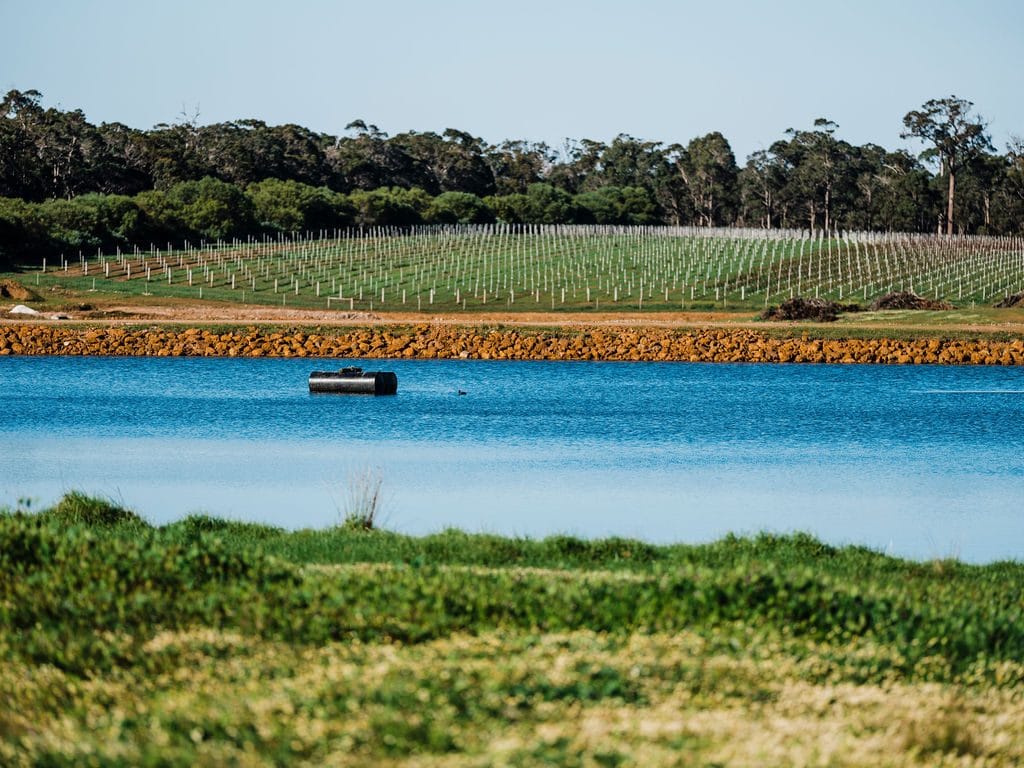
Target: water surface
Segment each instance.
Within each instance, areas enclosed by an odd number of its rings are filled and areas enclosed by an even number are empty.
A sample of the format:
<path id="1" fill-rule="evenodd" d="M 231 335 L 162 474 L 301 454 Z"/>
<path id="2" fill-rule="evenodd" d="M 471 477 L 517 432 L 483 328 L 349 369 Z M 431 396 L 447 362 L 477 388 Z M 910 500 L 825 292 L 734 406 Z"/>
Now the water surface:
<path id="1" fill-rule="evenodd" d="M 330 526 L 344 513 L 351 476 L 378 470 L 383 478 L 385 524 L 414 534 L 454 526 L 470 530 L 538 536 L 561 531 L 585 536 L 624 535 L 660 542 L 710 540 L 728 532 L 807 530 L 830 542 L 865 544 L 897 554 L 921 558 L 955 556 L 974 561 L 1024 557 L 1024 371 L 1015 368 L 452 361 L 366 361 L 363 367 L 395 370 L 400 394 L 386 398 L 309 395 L 305 383 L 310 369 L 337 366 L 332 360 L 21 357 L 0 360 L 0 505 L 31 497 L 36 505 L 50 503 L 70 488 L 112 497 L 160 524 L 196 511 L 296 528 Z"/>

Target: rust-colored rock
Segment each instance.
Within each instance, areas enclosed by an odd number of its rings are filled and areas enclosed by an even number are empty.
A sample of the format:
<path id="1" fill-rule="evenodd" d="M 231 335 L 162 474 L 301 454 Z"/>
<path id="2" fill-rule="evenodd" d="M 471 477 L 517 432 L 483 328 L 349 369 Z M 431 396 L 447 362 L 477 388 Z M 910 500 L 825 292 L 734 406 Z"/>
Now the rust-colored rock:
<path id="1" fill-rule="evenodd" d="M 998 341 L 858 339 L 826 340 L 801 337 L 774 338 L 752 329 L 673 331 L 657 328 L 582 329 L 553 333 L 520 329 L 479 331 L 473 328 L 426 325 L 407 330 L 385 329 L 340 330 L 334 335 L 248 329 L 219 334 L 200 329 L 165 329 L 73 328 L 30 324 L 0 326 L 0 355 L 84 355 L 304 357 L 435 358 L 521 360 L 575 360 L 934 364 L 1024 365 L 1024 340 Z"/>

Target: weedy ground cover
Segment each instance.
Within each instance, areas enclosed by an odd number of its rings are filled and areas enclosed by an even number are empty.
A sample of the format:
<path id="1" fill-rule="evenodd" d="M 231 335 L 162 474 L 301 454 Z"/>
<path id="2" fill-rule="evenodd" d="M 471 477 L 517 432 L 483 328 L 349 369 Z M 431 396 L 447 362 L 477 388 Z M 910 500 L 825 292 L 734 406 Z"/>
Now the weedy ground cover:
<path id="1" fill-rule="evenodd" d="M 76 495 L 39 514 L 0 514 L 0 760 L 3 764 L 162 764 L 671 765 L 675 764 L 1014 765 L 1024 757 L 1024 563 L 971 566 L 954 561 L 910 562 L 854 547 L 834 548 L 805 535 L 728 538 L 709 545 L 662 547 L 625 539 L 513 539 L 448 531 L 421 538 L 353 527 L 297 532 L 196 516 L 157 529 L 113 504 Z"/>

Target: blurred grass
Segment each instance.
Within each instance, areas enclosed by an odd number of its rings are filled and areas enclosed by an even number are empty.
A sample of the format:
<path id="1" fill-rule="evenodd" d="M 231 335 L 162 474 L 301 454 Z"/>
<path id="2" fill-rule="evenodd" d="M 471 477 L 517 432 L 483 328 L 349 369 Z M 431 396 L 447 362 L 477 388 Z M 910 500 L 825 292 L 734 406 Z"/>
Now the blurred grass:
<path id="1" fill-rule="evenodd" d="M 0 513 L 0 702 L 0 764 L 375 764 L 670 765 L 683 749 L 696 763 L 891 765 L 971 764 L 1012 765 L 1024 757 L 1024 563 L 972 566 L 953 561 L 907 562 L 858 547 L 832 547 L 806 535 L 729 537 L 708 545 L 657 546 L 625 539 L 517 539 L 450 531 L 423 537 L 348 528 L 296 532 L 196 515 L 159 528 L 109 502 L 71 493 L 49 511 Z"/>

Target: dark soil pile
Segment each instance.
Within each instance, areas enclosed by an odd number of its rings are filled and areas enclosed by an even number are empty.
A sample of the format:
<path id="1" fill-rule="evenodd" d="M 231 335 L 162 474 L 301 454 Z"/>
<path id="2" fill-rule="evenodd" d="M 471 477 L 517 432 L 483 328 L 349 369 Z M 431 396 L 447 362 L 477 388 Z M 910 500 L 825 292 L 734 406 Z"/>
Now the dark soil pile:
<path id="1" fill-rule="evenodd" d="M 36 301 L 40 299 L 35 293 L 16 281 L 10 279 L 6 279 L 0 282 L 0 297 L 12 299 L 18 301 Z"/>
<path id="2" fill-rule="evenodd" d="M 1022 292 L 1008 296 L 993 306 L 997 308 L 1001 308 L 1024 307 L 1024 292 Z"/>
<path id="3" fill-rule="evenodd" d="M 859 304 L 843 304 L 820 298 L 811 298 L 795 297 L 784 301 L 779 307 L 771 307 L 763 312 L 761 318 L 771 320 L 808 320 L 816 322 L 832 322 L 838 319 L 839 314 L 845 312 L 855 312 L 860 310 Z"/>
<path id="4" fill-rule="evenodd" d="M 950 310 L 955 307 L 948 302 L 921 297 L 912 292 L 893 292 L 876 299 L 871 305 L 871 311 L 886 310 Z"/>

